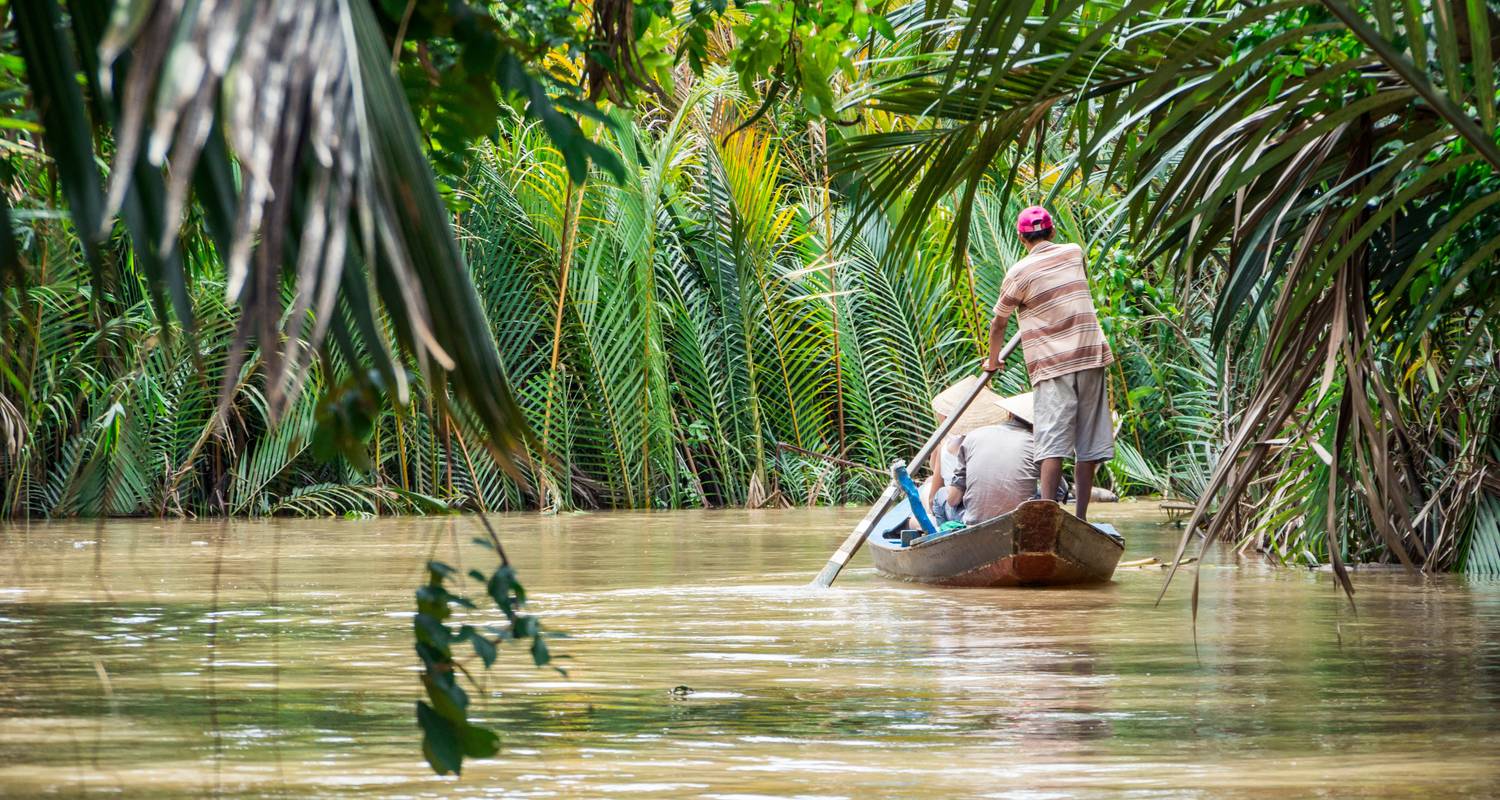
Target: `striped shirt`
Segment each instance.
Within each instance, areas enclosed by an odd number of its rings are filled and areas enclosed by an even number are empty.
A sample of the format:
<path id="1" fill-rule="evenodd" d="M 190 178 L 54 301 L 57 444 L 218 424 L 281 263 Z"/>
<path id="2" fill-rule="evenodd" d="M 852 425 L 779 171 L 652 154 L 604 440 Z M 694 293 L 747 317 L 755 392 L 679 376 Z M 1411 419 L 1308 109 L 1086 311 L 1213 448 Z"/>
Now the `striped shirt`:
<path id="1" fill-rule="evenodd" d="M 1041 242 L 1009 269 L 1002 283 L 1000 296 L 994 309 L 996 316 L 1019 310 L 1019 322 L 1025 359 L 1032 383 L 1112 363 L 1113 355 L 1100 327 L 1088 285 L 1082 248 L 1077 245 Z"/>

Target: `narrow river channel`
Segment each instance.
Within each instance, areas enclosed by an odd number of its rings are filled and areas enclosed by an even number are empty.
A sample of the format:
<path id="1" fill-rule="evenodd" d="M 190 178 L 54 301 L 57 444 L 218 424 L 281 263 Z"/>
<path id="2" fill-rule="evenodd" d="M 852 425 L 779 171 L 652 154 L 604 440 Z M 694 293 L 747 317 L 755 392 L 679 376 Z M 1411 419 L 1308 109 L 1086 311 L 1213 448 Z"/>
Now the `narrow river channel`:
<path id="1" fill-rule="evenodd" d="M 1360 572 L 1353 611 L 1325 573 L 1271 568 L 1221 552 L 1207 560 L 1196 637 L 1189 610 L 1192 574 L 1181 575 L 1159 607 L 1160 569 L 1121 569 L 1107 587 L 1060 590 L 951 590 L 902 585 L 876 577 L 862 552 L 831 591 L 803 588 L 862 510 L 795 510 L 500 516 L 496 522 L 545 625 L 570 635 L 552 643 L 568 675 L 532 668 L 524 651 L 503 649 L 474 713 L 503 732 L 500 758 L 469 763 L 461 780 L 433 777 L 420 757 L 413 705 L 419 695 L 409 618 L 422 562 L 430 553 L 463 569 L 489 564 L 490 552 L 468 543 L 480 530 L 471 518 L 229 522 L 85 521 L 0 527 L 0 796 L 389 796 L 810 798 L 1423 796 L 1500 794 L 1500 582 Z M 1178 533 L 1151 503 L 1095 508 L 1127 536 L 1126 560 L 1169 556 Z"/>

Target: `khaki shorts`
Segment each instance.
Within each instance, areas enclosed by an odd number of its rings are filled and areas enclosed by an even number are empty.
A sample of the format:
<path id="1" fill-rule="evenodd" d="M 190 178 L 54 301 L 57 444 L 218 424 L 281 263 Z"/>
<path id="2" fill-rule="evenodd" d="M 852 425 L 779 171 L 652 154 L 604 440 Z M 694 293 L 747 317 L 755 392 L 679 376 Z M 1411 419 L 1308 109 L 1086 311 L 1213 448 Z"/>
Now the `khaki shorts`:
<path id="1" fill-rule="evenodd" d="M 1067 374 L 1041 381 L 1034 386 L 1034 460 L 1075 457 L 1078 462 L 1106 461 L 1114 456 L 1114 440 L 1107 388 L 1107 366 Z"/>

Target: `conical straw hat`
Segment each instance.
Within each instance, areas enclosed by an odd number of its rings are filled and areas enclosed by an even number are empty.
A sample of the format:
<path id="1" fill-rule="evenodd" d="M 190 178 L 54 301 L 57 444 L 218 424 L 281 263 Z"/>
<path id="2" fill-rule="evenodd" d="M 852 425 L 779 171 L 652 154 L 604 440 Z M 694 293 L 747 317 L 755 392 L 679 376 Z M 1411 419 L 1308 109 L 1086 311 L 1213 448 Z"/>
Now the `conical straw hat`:
<path id="1" fill-rule="evenodd" d="M 981 391 L 949 432 L 953 434 L 963 434 L 984 426 L 999 424 L 1006 419 L 1006 413 L 997 403 L 1001 398 L 986 387 Z M 932 399 L 931 407 L 935 413 L 945 418 L 950 416 L 973 390 L 977 376 L 969 376 L 952 385 Z"/>
<path id="2" fill-rule="evenodd" d="M 993 402 L 1010 417 L 1013 417 L 1029 425 L 1034 424 L 1034 392 L 1029 392 L 1015 396 L 998 398 Z"/>

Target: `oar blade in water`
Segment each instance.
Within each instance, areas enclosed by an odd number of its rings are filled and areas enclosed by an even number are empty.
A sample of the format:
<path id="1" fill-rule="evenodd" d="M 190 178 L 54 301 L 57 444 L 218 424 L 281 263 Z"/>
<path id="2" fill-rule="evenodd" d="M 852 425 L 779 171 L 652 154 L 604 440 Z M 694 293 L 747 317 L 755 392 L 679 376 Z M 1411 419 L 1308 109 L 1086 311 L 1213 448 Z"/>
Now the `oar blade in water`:
<path id="1" fill-rule="evenodd" d="M 893 481 L 886 489 L 876 503 L 831 557 L 810 585 L 825 588 L 830 586 L 867 537 L 872 526 L 883 516 L 898 492 L 898 488 Z"/>

